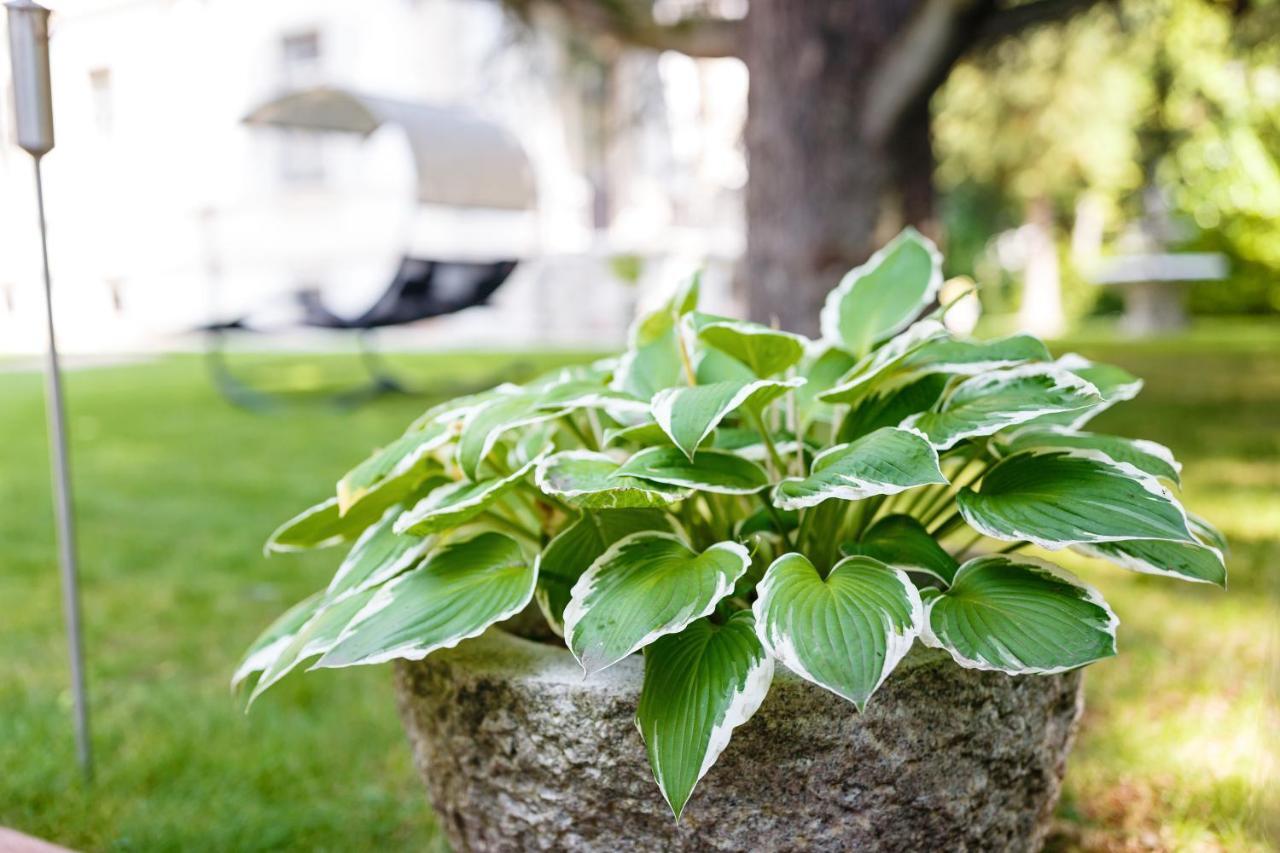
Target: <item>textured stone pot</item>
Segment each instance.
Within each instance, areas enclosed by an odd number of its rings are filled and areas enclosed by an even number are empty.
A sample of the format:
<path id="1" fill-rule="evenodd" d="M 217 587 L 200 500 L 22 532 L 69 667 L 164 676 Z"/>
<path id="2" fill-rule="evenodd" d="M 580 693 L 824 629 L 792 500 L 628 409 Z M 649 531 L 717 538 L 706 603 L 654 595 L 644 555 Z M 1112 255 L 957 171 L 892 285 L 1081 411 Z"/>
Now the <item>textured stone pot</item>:
<path id="1" fill-rule="evenodd" d="M 396 680 L 400 712 L 433 804 L 456 851 L 840 850 L 949 851 L 1035 850 L 1044 836 L 1082 706 L 1080 674 L 1018 678 L 960 669 L 942 653 L 917 647 L 903 660 L 861 715 L 850 704 L 779 667 L 768 697 L 755 717 L 736 731 L 728 747 L 698 787 L 677 826 L 652 779 L 633 717 L 644 665 L 637 655 L 587 680 L 567 650 L 495 631 L 419 662 L 398 664 Z"/>

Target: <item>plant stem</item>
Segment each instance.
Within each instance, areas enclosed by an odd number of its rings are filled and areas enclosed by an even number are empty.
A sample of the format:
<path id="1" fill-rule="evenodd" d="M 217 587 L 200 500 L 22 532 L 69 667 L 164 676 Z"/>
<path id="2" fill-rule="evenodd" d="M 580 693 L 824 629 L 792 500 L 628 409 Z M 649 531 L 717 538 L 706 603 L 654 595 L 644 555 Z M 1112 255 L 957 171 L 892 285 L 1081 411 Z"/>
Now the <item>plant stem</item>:
<path id="1" fill-rule="evenodd" d="M 683 333 L 681 317 L 677 312 L 673 311 L 673 320 L 680 359 L 687 384 L 692 387 L 697 385 L 696 375 L 687 349 Z"/>
<path id="2" fill-rule="evenodd" d="M 775 471 L 771 472 L 775 477 L 786 472 L 786 465 L 778 451 L 774 442 L 759 412 L 747 406 L 747 411 L 750 419 L 759 432 Z"/>
<path id="3" fill-rule="evenodd" d="M 1030 544 L 1028 541 L 1020 540 L 996 551 L 997 554 L 1006 554 L 1014 552 Z"/>
<path id="4" fill-rule="evenodd" d="M 584 447 L 590 450 L 599 450 L 599 446 L 593 437 L 588 436 L 574 420 L 571 414 L 565 414 L 561 419 Z"/>
<path id="5" fill-rule="evenodd" d="M 965 522 L 963 516 L 959 511 L 957 511 L 931 531 L 931 535 L 936 539 L 940 539 Z"/>
<path id="6" fill-rule="evenodd" d="M 481 514 L 486 520 L 508 532 L 541 547 L 542 543 L 541 537 L 533 533 L 517 523 L 502 516 L 491 510 L 486 510 Z"/>
<path id="7" fill-rule="evenodd" d="M 786 528 L 784 520 L 765 492 L 758 492 L 757 495 L 761 501 L 774 523 L 788 550 L 795 551 L 796 549 L 789 532 Z"/>

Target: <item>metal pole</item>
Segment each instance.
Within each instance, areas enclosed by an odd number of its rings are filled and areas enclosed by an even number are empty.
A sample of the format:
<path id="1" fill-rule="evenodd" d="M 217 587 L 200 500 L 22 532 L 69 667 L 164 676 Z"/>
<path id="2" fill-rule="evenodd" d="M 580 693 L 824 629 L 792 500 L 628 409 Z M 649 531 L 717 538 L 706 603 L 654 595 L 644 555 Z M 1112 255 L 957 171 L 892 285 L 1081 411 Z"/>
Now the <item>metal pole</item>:
<path id="1" fill-rule="evenodd" d="M 62 380 L 55 335 L 40 156 L 33 159 L 40 234 L 48 341 L 46 367 L 46 411 L 48 420 L 54 496 L 58 533 L 64 616 L 67 630 L 74 702 L 76 748 L 78 760 L 86 779 L 91 779 L 93 771 L 78 575 L 77 545 Z"/>

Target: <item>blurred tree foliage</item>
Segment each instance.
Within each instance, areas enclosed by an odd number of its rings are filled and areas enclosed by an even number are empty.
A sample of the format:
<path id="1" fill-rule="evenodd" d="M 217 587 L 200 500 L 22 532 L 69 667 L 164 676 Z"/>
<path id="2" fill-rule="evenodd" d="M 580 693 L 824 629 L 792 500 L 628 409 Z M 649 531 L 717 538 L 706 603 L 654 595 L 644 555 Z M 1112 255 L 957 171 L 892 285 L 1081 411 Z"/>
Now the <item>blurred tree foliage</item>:
<path id="1" fill-rule="evenodd" d="M 1030 30 L 958 65 L 933 101 L 939 185 L 946 193 L 945 215 L 956 270 L 983 278 L 986 237 L 1023 222 L 1023 212 L 1033 201 L 1051 202 L 1061 235 L 1076 223 L 1078 200 L 1088 197 L 1101 213 L 1105 237 L 1113 242 L 1127 225 L 1143 214 L 1144 189 L 1158 187 L 1178 218 L 1193 226 L 1177 248 L 1222 251 L 1232 260 L 1232 281 L 1194 286 L 1191 298 L 1193 311 L 1220 313 L 1280 311 L 1280 37 L 1280 3 L 1227 5 L 1203 0 L 1122 0 L 1095 8 L 1060 25 Z M 1094 289 L 1077 284 L 1068 264 L 1064 278 L 1069 301 L 1078 302 Z M 999 285 L 990 294 L 993 309 L 1003 302 Z"/>

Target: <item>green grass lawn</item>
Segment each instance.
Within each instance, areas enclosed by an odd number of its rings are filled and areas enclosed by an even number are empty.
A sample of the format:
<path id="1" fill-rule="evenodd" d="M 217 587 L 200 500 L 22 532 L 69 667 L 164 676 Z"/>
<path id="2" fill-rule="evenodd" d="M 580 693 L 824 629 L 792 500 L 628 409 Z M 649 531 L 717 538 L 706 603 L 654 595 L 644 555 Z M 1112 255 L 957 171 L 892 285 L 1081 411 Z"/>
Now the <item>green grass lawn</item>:
<path id="1" fill-rule="evenodd" d="M 40 376 L 25 372 L 0 376 L 0 823 L 80 848 L 130 850 L 421 849 L 441 846 L 395 716 L 387 667 L 325 672 L 289 679 L 245 715 L 226 689 L 230 672 L 245 645 L 279 610 L 325 583 L 338 557 L 334 552 L 262 559 L 259 545 L 277 522 L 322 497 L 330 483 L 374 446 L 399 433 L 427 399 L 387 398 L 350 413 L 306 403 L 259 415 L 227 406 L 213 394 L 197 359 L 174 358 L 139 365 L 76 371 L 68 377 L 98 774 L 92 786 L 81 785 L 75 767 L 50 505 Z M 1120 657 L 1090 669 L 1088 715 L 1069 772 L 1054 849 L 1270 849 L 1278 829 L 1265 792 L 1276 785 L 1277 621 L 1280 610 L 1280 344 L 1250 338 L 1238 345 L 1169 342 L 1121 349 L 1090 338 L 1085 352 L 1114 360 L 1149 378 L 1140 401 L 1104 415 L 1098 427 L 1164 441 L 1186 462 L 1186 501 L 1232 537 L 1230 592 L 1073 563 L 1103 589 L 1122 618 Z M 421 381 L 447 389 L 492 379 L 513 365 L 512 357 L 458 355 L 401 359 Z M 350 363 L 350 358 L 292 360 L 281 376 L 293 387 L 312 385 Z M 533 368 L 573 359 L 569 355 L 523 359 Z"/>

